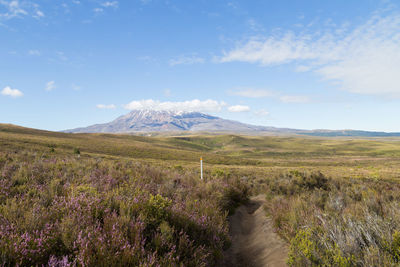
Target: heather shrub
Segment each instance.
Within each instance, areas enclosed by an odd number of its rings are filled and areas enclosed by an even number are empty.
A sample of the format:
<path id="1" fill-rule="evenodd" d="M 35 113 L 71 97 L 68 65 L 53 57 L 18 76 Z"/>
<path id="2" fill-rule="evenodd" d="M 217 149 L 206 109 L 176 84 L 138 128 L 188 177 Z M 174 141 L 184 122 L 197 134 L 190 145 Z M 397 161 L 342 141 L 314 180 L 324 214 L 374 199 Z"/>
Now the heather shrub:
<path id="1" fill-rule="evenodd" d="M 220 202 L 220 206 L 230 214 L 234 212 L 235 208 L 239 206 L 242 202 L 243 203 L 247 202 L 249 193 L 249 190 L 246 184 L 242 183 L 238 180 L 235 180 L 235 181 L 232 186 L 225 187 L 224 190 L 223 195 Z"/>
<path id="2" fill-rule="evenodd" d="M 206 181 L 200 181 L 197 173 L 193 171 L 151 165 L 134 161 L 91 158 L 87 156 L 83 157 L 65 156 L 52 153 L 48 155 L 23 150 L 13 154 L 0 153 L 0 265 L 11 266 L 19 265 L 28 266 L 211 266 L 218 265 L 222 257 L 222 251 L 229 243 L 228 227 L 226 218 L 228 210 L 247 199 L 248 189 L 236 176 L 223 178 L 211 177 Z"/>

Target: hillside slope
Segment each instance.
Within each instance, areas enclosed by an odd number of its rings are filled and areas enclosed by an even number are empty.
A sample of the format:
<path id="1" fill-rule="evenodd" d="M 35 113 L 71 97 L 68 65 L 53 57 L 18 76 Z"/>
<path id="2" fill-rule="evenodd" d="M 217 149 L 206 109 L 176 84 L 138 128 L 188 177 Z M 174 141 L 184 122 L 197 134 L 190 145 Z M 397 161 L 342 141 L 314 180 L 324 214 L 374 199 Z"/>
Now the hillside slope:
<path id="1" fill-rule="evenodd" d="M 77 128 L 63 131 L 69 133 L 133 133 L 137 134 L 144 133 L 161 133 L 165 134 L 191 132 L 226 133 L 256 135 L 304 135 L 328 137 L 400 137 L 400 133 L 394 132 L 381 132 L 353 130 L 305 130 L 286 128 L 280 128 L 268 126 L 258 126 L 225 119 L 218 117 L 198 112 L 167 111 L 147 110 L 134 110 L 127 114 L 119 117 L 111 122 L 101 124 L 97 124 L 86 127 Z"/>
<path id="2" fill-rule="evenodd" d="M 92 125 L 87 127 L 78 128 L 64 131 L 71 133 L 124 133 L 147 132 L 167 132 L 190 131 L 225 132 L 248 133 L 263 132 L 280 132 L 293 133 L 298 132 L 298 130 L 290 129 L 281 129 L 272 127 L 256 126 L 235 121 L 223 119 L 218 117 L 198 112 L 185 112 L 167 111 L 145 110 L 135 110 L 125 115 L 121 116 L 114 120 L 108 123 Z"/>

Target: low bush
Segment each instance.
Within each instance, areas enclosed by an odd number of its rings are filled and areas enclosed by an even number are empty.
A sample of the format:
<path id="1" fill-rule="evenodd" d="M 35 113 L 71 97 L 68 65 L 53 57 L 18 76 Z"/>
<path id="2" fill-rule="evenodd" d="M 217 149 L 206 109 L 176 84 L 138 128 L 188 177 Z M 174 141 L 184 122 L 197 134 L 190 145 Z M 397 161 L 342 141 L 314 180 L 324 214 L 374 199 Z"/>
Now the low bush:
<path id="1" fill-rule="evenodd" d="M 290 243 L 289 264 L 293 266 L 398 266 L 400 251 L 400 207 L 398 203 L 400 196 L 400 186 L 397 182 L 372 179 L 335 179 L 327 178 L 321 173 L 311 173 L 289 172 L 276 179 L 268 180 L 266 188 L 268 201 L 265 208 L 271 216 L 278 233 Z"/>
<path id="2" fill-rule="evenodd" d="M 223 250 L 230 243 L 226 215 L 236 206 L 247 199 L 248 189 L 239 179 L 234 176 L 224 179 L 210 177 L 207 181 L 200 181 L 196 172 L 184 171 L 179 168 L 167 168 L 126 160 L 93 159 L 87 156 L 79 158 L 52 153 L 44 157 L 33 152 L 23 150 L 11 155 L 0 152 L 0 266 L 40 266 L 45 265 L 58 266 L 217 266 L 221 260 Z"/>

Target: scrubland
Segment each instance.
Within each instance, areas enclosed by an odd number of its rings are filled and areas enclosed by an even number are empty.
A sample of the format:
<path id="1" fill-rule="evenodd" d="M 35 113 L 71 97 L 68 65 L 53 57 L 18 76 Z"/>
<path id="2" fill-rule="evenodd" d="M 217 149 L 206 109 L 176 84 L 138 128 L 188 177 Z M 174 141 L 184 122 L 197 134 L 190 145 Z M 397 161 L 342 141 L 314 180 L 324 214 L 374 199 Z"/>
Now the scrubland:
<path id="1" fill-rule="evenodd" d="M 292 171 L 274 179 L 267 180 L 266 193 L 267 199 L 265 209 L 273 219 L 275 227 L 280 235 L 290 243 L 289 264 L 296 266 L 398 266 L 400 258 L 400 186 L 398 182 L 381 179 L 359 178 L 355 179 L 327 178 L 321 173 L 301 173 L 297 171 Z"/>
<path id="2" fill-rule="evenodd" d="M 48 148 L 48 152 L 27 148 L 3 149 L 0 154 L 0 262 L 5 265 L 102 266 L 216 266 L 221 260 L 222 252 L 229 244 L 228 227 L 225 216 L 239 203 L 246 200 L 248 192 L 246 185 L 236 178 L 227 180 L 208 177 L 207 183 L 200 181 L 196 172 L 179 168 L 154 166 L 150 164 L 133 160 L 96 158 L 86 156 L 79 150 L 72 151 L 68 154 L 56 154 L 54 147 Z"/>
<path id="3" fill-rule="evenodd" d="M 290 244 L 289 264 L 295 266 L 397 266 L 400 259 L 400 183 L 400 139 L 361 139 L 298 137 L 252 137 L 229 135 L 158 136 L 152 137 L 100 134 L 68 134 L 42 131 L 7 125 L 0 125 L 0 264 L 7 266 L 21 265 L 84 266 L 218 266 L 223 260 L 223 252 L 230 244 L 227 216 L 252 194 L 263 194 L 266 198 L 265 211 L 273 220 L 276 232 Z M 199 180 L 199 156 L 204 158 L 205 181 Z"/>

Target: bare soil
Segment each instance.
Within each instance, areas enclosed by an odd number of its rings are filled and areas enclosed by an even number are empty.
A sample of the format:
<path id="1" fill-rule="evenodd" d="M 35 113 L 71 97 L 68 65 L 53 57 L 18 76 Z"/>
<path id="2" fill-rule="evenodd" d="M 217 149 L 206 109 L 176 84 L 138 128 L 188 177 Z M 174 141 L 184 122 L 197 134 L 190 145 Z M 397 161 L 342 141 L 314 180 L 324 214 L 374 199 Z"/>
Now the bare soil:
<path id="1" fill-rule="evenodd" d="M 232 246 L 226 252 L 224 266 L 246 266 L 250 267 L 272 266 L 274 267 L 287 266 L 286 262 L 288 253 L 288 245 L 274 232 L 273 227 L 272 220 L 268 218 L 262 206 L 265 201 L 264 196 L 260 195 L 252 198 L 248 204 L 240 206 L 233 215 L 229 217 L 230 225 L 230 232 L 232 240 Z"/>

